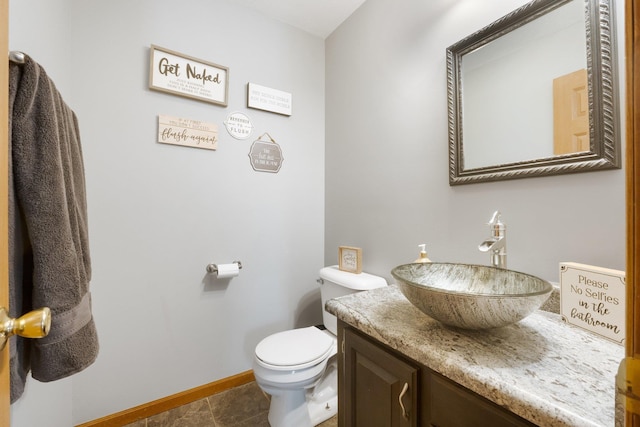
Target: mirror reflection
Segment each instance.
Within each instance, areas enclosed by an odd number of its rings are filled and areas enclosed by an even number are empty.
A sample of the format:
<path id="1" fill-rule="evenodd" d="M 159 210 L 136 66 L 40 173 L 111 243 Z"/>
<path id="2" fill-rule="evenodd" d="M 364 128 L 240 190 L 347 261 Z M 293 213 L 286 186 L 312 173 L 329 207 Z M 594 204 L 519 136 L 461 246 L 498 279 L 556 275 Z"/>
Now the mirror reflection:
<path id="1" fill-rule="evenodd" d="M 602 9 L 595 0 L 543 0 L 530 3 L 450 47 L 447 51 L 449 70 L 450 183 L 455 184 L 619 167 L 619 156 L 616 138 L 617 121 L 614 106 L 614 92 L 608 8 Z"/>

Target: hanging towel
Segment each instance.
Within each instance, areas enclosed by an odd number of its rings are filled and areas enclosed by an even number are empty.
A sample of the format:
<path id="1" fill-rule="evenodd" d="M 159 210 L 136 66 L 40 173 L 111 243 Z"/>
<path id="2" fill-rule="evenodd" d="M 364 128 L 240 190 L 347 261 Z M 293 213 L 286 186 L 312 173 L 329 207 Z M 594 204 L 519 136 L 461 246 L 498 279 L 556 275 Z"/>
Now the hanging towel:
<path id="1" fill-rule="evenodd" d="M 95 361 L 99 348 L 97 334 L 92 314 L 89 287 L 91 272 L 89 248 L 84 169 L 77 119 L 41 66 L 25 54 L 25 62 L 21 64 L 10 63 L 9 102 L 9 132 L 10 146 L 9 167 L 10 313 L 12 317 L 18 317 L 30 310 L 46 306 L 51 309 L 52 321 L 49 336 L 39 339 L 11 338 L 10 349 L 11 402 L 22 395 L 28 371 L 37 380 L 47 382 L 67 377 L 84 369 Z"/>

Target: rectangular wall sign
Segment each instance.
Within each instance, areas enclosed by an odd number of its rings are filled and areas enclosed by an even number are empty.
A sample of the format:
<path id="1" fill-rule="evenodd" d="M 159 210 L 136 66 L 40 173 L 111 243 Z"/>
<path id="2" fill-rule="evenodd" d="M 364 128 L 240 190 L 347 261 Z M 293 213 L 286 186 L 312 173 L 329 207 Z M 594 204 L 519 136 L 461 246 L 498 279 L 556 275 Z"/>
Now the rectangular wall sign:
<path id="1" fill-rule="evenodd" d="M 616 270 L 569 262 L 562 262 L 560 266 L 560 313 L 564 321 L 602 336 L 617 343 L 622 344 L 625 338 L 625 272 Z"/>
<path id="2" fill-rule="evenodd" d="M 188 56 L 156 46 L 151 45 L 150 52 L 150 65 L 149 88 L 155 90 L 182 96 L 220 105 L 227 107 L 229 68 Z"/>
<path id="3" fill-rule="evenodd" d="M 292 113 L 292 95 L 289 93 L 254 84 L 255 83 L 248 83 L 248 107 L 290 116 Z"/>
<path id="4" fill-rule="evenodd" d="M 162 143 L 214 150 L 217 149 L 218 135 L 218 125 L 190 119 L 180 118 L 163 115 L 158 115 L 158 142 Z"/>

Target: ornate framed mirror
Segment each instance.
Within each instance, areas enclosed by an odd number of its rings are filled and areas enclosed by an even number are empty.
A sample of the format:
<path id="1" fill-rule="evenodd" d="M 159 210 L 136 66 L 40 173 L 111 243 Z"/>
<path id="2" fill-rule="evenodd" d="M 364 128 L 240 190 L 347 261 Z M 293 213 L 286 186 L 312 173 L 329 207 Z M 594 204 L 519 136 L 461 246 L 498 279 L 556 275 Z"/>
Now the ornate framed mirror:
<path id="1" fill-rule="evenodd" d="M 449 47 L 447 51 L 447 64 L 450 185 L 620 168 L 618 101 L 612 2 L 608 0 L 534 0 Z"/>

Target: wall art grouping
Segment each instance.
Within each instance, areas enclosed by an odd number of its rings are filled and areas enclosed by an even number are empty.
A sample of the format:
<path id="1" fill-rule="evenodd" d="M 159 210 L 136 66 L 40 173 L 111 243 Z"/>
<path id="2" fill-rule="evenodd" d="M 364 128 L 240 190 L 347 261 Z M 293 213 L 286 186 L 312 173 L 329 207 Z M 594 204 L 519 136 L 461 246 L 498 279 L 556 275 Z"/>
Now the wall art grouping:
<path id="1" fill-rule="evenodd" d="M 229 68 L 218 64 L 193 57 L 151 44 L 150 52 L 149 89 L 228 107 L 229 74 Z M 218 124 L 166 115 L 158 115 L 158 128 L 157 141 L 161 143 L 213 150 L 218 148 Z M 292 111 L 292 97 L 291 93 L 247 82 L 247 107 L 291 117 Z M 271 136 L 265 132 L 252 143 L 249 154 L 250 163 L 254 171 L 263 172 L 278 173 L 284 159 L 281 148 Z M 224 122 L 227 131 L 234 139 L 243 140 L 249 138 L 253 130 L 254 126 L 250 118 L 242 112 L 233 112 L 228 115 Z"/>

